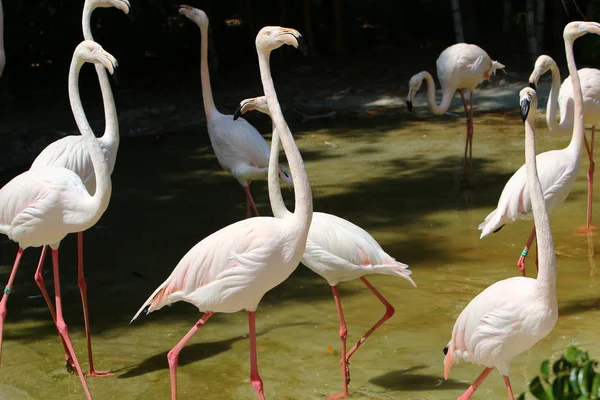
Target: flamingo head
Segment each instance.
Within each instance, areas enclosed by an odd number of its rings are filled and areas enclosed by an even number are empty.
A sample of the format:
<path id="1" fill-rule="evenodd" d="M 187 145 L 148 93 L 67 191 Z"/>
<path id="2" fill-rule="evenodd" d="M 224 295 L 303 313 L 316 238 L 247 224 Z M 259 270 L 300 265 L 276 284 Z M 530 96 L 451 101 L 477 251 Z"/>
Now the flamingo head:
<path id="1" fill-rule="evenodd" d="M 233 115 L 233 119 L 236 120 L 242 115 L 249 111 L 256 110 L 260 112 L 265 114 L 270 115 L 270 113 L 267 102 L 265 96 L 260 96 L 258 97 L 245 99 L 241 101 Z"/>
<path id="2" fill-rule="evenodd" d="M 530 109 L 537 110 L 537 96 L 536 91 L 530 87 L 526 87 L 521 90 L 519 95 L 520 97 L 520 106 L 521 114 L 523 121 L 527 120 L 529 113 Z"/>
<path id="3" fill-rule="evenodd" d="M 126 14 L 130 14 L 129 13 L 131 6 L 129 0 L 86 0 L 85 6 L 93 9 L 100 8 L 108 8 L 113 7 L 119 9 Z"/>
<path id="4" fill-rule="evenodd" d="M 98 43 L 88 40 L 84 40 L 75 48 L 73 59 L 82 62 L 86 62 L 98 64 L 102 64 L 112 75 L 116 70 L 118 64 L 117 60 L 109 53 L 104 50 Z"/>
<path id="5" fill-rule="evenodd" d="M 563 39 L 572 41 L 588 33 L 594 33 L 600 35 L 600 24 L 596 22 L 578 21 L 574 21 L 567 24 L 564 29 L 563 34 Z"/>
<path id="6" fill-rule="evenodd" d="M 279 164 L 279 176 L 281 180 L 282 181 L 286 184 L 292 186 L 293 186 L 293 181 L 291 173 L 287 167 L 281 164 Z"/>
<path id="7" fill-rule="evenodd" d="M 257 35 L 256 40 L 256 46 L 257 50 L 267 53 L 276 49 L 284 45 L 290 45 L 300 50 L 305 55 L 307 55 L 307 46 L 301 34 L 297 30 L 276 26 L 266 26 L 261 29 Z"/>
<path id="8" fill-rule="evenodd" d="M 529 78 L 530 87 L 531 87 L 535 90 L 538 83 L 540 77 L 544 74 L 554 65 L 556 65 L 555 61 L 550 57 L 546 55 L 540 55 L 537 59 L 535 63 L 534 68 Z"/>
<path id="9" fill-rule="evenodd" d="M 178 9 L 179 14 L 183 15 L 192 21 L 197 25 L 202 28 L 208 28 L 209 20 L 205 12 L 199 9 L 192 7 L 188 5 L 180 5 Z"/>
<path id="10" fill-rule="evenodd" d="M 409 92 L 407 96 L 406 101 L 407 107 L 410 112 L 413 108 L 413 103 L 414 99 L 422 84 L 424 78 L 423 73 L 418 73 L 410 78 L 408 86 L 409 86 Z"/>

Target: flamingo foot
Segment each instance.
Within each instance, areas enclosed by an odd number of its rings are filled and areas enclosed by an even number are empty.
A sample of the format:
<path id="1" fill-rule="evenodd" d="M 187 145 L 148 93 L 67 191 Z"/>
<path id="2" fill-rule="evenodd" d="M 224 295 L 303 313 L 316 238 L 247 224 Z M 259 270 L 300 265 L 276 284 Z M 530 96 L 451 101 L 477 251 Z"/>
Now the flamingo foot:
<path id="1" fill-rule="evenodd" d="M 349 393 L 346 391 L 333 395 L 331 395 L 326 398 L 329 400 L 335 400 L 349 397 Z"/>
<path id="2" fill-rule="evenodd" d="M 517 265 L 522 276 L 526 276 L 526 269 L 525 260 L 525 256 L 520 256 Z"/>
<path id="3" fill-rule="evenodd" d="M 584 225 L 577 228 L 575 234 L 578 236 L 595 236 L 596 234 L 597 227 L 593 225 Z"/>
<path id="4" fill-rule="evenodd" d="M 66 358 L 65 367 L 68 373 L 71 374 L 77 373 L 75 364 L 73 360 L 70 356 L 67 356 Z"/>
<path id="5" fill-rule="evenodd" d="M 93 370 L 88 373 L 88 376 L 93 377 L 108 377 L 116 375 L 108 370 L 106 371 L 97 371 Z"/>

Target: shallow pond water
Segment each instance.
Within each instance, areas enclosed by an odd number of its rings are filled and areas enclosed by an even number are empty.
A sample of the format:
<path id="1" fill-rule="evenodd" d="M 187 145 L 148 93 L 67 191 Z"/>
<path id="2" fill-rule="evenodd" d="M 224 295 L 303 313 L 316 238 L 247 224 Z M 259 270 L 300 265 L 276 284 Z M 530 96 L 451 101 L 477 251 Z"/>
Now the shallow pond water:
<path id="1" fill-rule="evenodd" d="M 516 107 L 514 111 L 478 114 L 475 120 L 473 190 L 460 190 L 459 179 L 465 131 L 464 119 L 447 116 L 434 119 L 425 112 L 410 116 L 393 110 L 292 124 L 313 188 L 315 210 L 334 213 L 366 228 L 392 256 L 410 265 L 417 288 L 411 287 L 406 280 L 374 275 L 369 279 L 396 308 L 396 314 L 367 340 L 351 361 L 351 393 L 355 399 L 455 399 L 483 369 L 471 364 L 456 364 L 448 381 L 443 380 L 442 350 L 449 339 L 456 316 L 477 293 L 495 281 L 519 274 L 515 264 L 533 223 L 522 220 L 481 241 L 476 227 L 493 208 L 507 179 L 524 162 L 522 125 Z M 243 192 L 235 180 L 220 170 L 201 124 L 196 129 L 164 131 L 159 138 L 143 137 L 123 141 L 113 179 L 114 185 L 110 207 L 98 225 L 85 234 L 86 262 L 96 369 L 113 369 L 114 377 L 87 379 L 95 399 L 153 400 L 170 398 L 170 384 L 166 354 L 201 316 L 190 304 L 180 303 L 129 323 L 134 313 L 194 243 L 212 232 L 245 216 Z M 338 321 L 330 288 L 326 282 L 301 265 L 291 278 L 265 296 L 257 312 L 258 360 L 268 399 L 321 399 L 340 390 Z M 511 375 L 514 391 L 519 394 L 537 373 L 541 360 L 559 355 L 568 343 L 580 344 L 594 356 L 600 355 L 600 301 L 594 249 L 599 240 L 575 235 L 576 228 L 585 222 L 587 159 L 583 157 L 578 181 L 568 200 L 551 217 L 558 262 L 559 321 L 554 331 L 534 348 L 513 360 Z M 39 249 L 27 250 L 9 303 L 0 373 L 0 400 L 64 400 L 84 398 L 77 376 L 66 373 L 61 346 L 49 314 L 32 278 Z M 179 399 L 255 399 L 250 381 L 246 313 L 216 314 L 182 350 L 178 372 Z M 66 319 L 82 368 L 87 368 L 81 304 L 77 287 L 74 239 L 72 234 L 61 245 L 61 278 Z M 353 343 L 384 313 L 384 307 L 359 281 L 340 284 L 340 293 L 349 330 L 349 343 Z M 502 399 L 507 397 L 501 376 L 495 371 L 474 395 L 478 399 Z M 538 152 L 565 146 L 570 138 L 549 133 L 538 119 Z M 6 282 L 17 246 L 3 238 L 0 244 L 0 281 Z M 262 214 L 270 214 L 265 182 L 255 182 L 252 189 Z M 535 276 L 534 251 L 528 261 L 528 276 Z M 261 117 L 253 117 L 265 133 L 271 124 Z M 48 261 L 45 276 L 50 287 L 51 275 Z"/>

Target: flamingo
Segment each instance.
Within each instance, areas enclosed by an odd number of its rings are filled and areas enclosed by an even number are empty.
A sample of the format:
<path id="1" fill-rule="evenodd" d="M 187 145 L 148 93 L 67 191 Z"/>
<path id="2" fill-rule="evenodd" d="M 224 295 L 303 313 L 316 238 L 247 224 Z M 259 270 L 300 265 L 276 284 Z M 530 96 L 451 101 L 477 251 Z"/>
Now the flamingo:
<path id="1" fill-rule="evenodd" d="M 207 237 L 194 246 L 181 260 L 166 281 L 161 284 L 133 317 L 132 322 L 144 311 L 148 313 L 178 301 L 186 301 L 196 306 L 204 315 L 168 354 L 171 382 L 171 398 L 175 400 L 177 395 L 176 370 L 180 351 L 201 326 L 216 312 L 232 313 L 243 309 L 248 310 L 251 371 L 251 381 L 259 399 L 264 399 L 263 384 L 258 371 L 256 346 L 255 315 L 258 304 L 265 293 L 282 282 L 294 271 L 302 257 L 312 217 L 312 197 L 310 185 L 301 156 L 290 132 L 279 106 L 269 66 L 270 52 L 286 44 L 306 52 L 306 44 L 298 31 L 287 28 L 267 26 L 261 29 L 255 39 L 263 88 L 269 102 L 275 123 L 281 133 L 281 138 L 294 180 L 296 210 L 282 218 L 266 217 L 248 218 L 228 226 Z M 204 12 L 182 5 L 193 21 L 203 18 Z"/>
<path id="2" fill-rule="evenodd" d="M 525 147 L 527 177 L 532 186 L 530 191 L 534 222 L 537 229 L 539 267 L 537 279 L 522 277 L 513 277 L 495 283 L 487 288 L 473 299 L 460 314 L 454 326 L 451 339 L 444 351 L 444 376 L 446 380 L 455 361 L 463 360 L 482 365 L 486 367 L 475 381 L 459 399 L 468 400 L 495 367 L 503 375 L 509 398 L 514 399 L 509 378 L 510 363 L 514 357 L 529 349 L 553 330 L 558 317 L 558 311 L 556 295 L 556 259 L 547 206 L 547 200 L 544 195 L 542 179 L 538 174 L 537 165 L 541 158 L 535 152 L 535 116 L 537 108 L 537 94 L 533 88 L 527 87 L 520 92 L 521 113 L 525 123 L 526 142 Z M 583 117 L 583 101 L 582 92 L 573 54 L 573 41 L 587 33 L 600 34 L 600 24 L 593 22 L 571 22 L 565 26 L 563 34 L 569 70 L 574 90 L 574 99 L 575 115 L 574 128 L 582 137 L 584 132 Z"/>
<path id="3" fill-rule="evenodd" d="M 108 165 L 101 147 L 87 122 L 79 94 L 78 81 L 80 69 L 84 63 L 101 63 L 112 75 L 117 65 L 116 59 L 95 42 L 83 41 L 75 49 L 69 72 L 69 99 L 76 123 L 84 138 L 83 142 L 91 159 L 96 177 L 95 190 L 93 195 L 89 194 L 81 177 L 69 169 L 63 167 L 51 166 L 42 167 L 24 172 L 11 180 L 0 191 L 0 232 L 19 244 L 19 250 L 0 303 L 0 355 L 4 322 L 7 312 L 6 306 L 23 252 L 29 247 L 50 246 L 52 254 L 56 313 L 55 318 L 56 326 L 74 364 L 88 399 L 92 398 L 68 334 L 68 329 L 63 317 L 59 275 L 58 250 L 61 240 L 69 233 L 80 232 L 92 227 L 100 218 L 108 206 L 112 189 Z"/>
<path id="4" fill-rule="evenodd" d="M 208 30 L 209 20 L 204 11 L 182 4 L 179 8 L 179 12 L 197 25 L 201 33 L 201 83 L 203 100 L 208 132 L 212 147 L 219 163 L 224 170 L 232 174 L 238 181 L 246 193 L 246 217 L 251 218 L 252 210 L 257 217 L 259 213 L 249 188 L 251 181 L 266 178 L 268 172 L 269 154 L 269 145 L 255 128 L 244 119 L 233 120 L 231 115 L 221 114 L 217 109 L 214 102 L 211 87 L 208 63 Z M 285 183 L 291 184 L 292 180 L 285 168 L 280 165 L 278 174 Z"/>
<path id="5" fill-rule="evenodd" d="M 570 78 L 566 78 L 560 87 L 560 72 L 554 60 L 546 55 L 540 55 L 536 61 L 534 69 L 529 79 L 530 84 L 537 85 L 540 77 L 550 69 L 552 77 L 552 83 L 549 102 L 547 102 L 546 117 L 548 128 L 553 131 L 571 131 L 573 127 L 573 89 Z M 594 147 L 595 127 L 600 121 L 600 70 L 592 68 L 585 68 L 577 70 L 582 83 L 584 124 L 591 125 L 591 138 L 589 144 L 586 136 L 584 134 L 584 142 L 590 164 L 587 176 L 588 183 L 587 216 L 585 227 L 581 227 L 578 231 L 591 234 L 595 228 L 592 223 L 593 179 L 595 165 L 593 154 Z M 560 124 L 556 120 L 557 105 L 560 111 Z"/>
<path id="6" fill-rule="evenodd" d="M 2 76 L 3 72 L 6 62 L 5 51 L 4 46 L 3 25 L 3 9 L 1 0 L 0 1 L 0 77 Z"/>
<path id="7" fill-rule="evenodd" d="M 407 279 L 415 288 L 416 285 L 410 276 L 411 272 L 406 265 L 397 261 L 385 252 L 374 238 L 365 230 L 351 222 L 331 214 L 314 212 L 305 250 L 301 262 L 313 271 L 327 280 L 332 289 L 340 323 L 341 357 L 340 363 L 343 377 L 343 392 L 329 397 L 329 399 L 339 399 L 349 396 L 348 387 L 350 380 L 349 359 L 363 342 L 381 325 L 394 315 L 395 309 L 364 276 L 371 274 L 380 274 L 398 276 Z M 382 318 L 347 352 L 346 346 L 347 330 L 337 286 L 341 282 L 348 281 L 359 278 L 385 306 L 386 311 Z M 275 170 L 278 162 L 279 136 L 274 129 L 271 146 L 269 177 L 269 195 L 273 213 L 278 218 L 282 218 L 290 213 L 284 204 Z M 233 118 L 254 109 L 266 114 L 270 115 L 266 97 L 262 96 L 243 100 L 236 111 Z"/>
<path id="8" fill-rule="evenodd" d="M 464 43 L 458 43 L 447 48 L 441 53 L 436 62 L 437 74 L 441 85 L 443 98 L 439 106 L 435 101 L 435 84 L 430 73 L 425 70 L 411 77 L 409 81 L 409 92 L 406 99 L 408 110 L 412 111 L 414 98 L 421 86 L 424 78 L 427 82 L 427 88 L 428 104 L 431 111 L 437 115 L 443 114 L 447 111 L 456 90 L 460 93 L 465 112 L 467 116 L 467 130 L 464 157 L 462 167 L 461 181 L 466 182 L 470 186 L 472 171 L 472 142 L 474 130 L 473 125 L 473 97 L 476 86 L 484 80 L 489 80 L 490 76 L 495 74 L 497 69 L 506 68 L 500 62 L 492 60 L 486 52 L 476 45 Z M 469 89 L 470 105 L 468 106 L 462 89 Z M 469 171 L 467 176 L 467 157 Z"/>
<path id="9" fill-rule="evenodd" d="M 33 162 L 30 170 L 41 168 L 51 165 L 66 168 L 76 173 L 84 183 L 88 192 L 93 195 L 96 187 L 94 167 L 86 146 L 85 137 L 80 135 L 71 135 L 60 139 L 47 146 L 36 158 Z M 110 175 L 114 169 L 119 143 L 119 128 L 116 108 L 108 76 L 103 66 L 96 63 L 96 71 L 99 81 L 104 105 L 106 125 L 104 135 L 97 139 L 107 160 Z M 94 367 L 91 340 L 87 296 L 87 286 L 84 274 L 83 251 L 83 232 L 77 232 L 78 254 L 78 284 L 82 301 L 89 363 L 89 375 L 97 377 L 114 375 L 108 371 L 96 371 Z M 83 11 L 82 26 L 84 40 L 94 41 L 90 26 L 92 12 L 97 8 L 116 7 L 128 15 L 130 8 L 129 0 L 86 0 Z M 54 320 L 57 319 L 49 296 L 45 288 L 42 272 L 47 246 L 44 245 L 34 278 L 43 295 Z M 67 370 L 71 370 L 75 366 L 65 345 L 65 354 Z"/>
<path id="10" fill-rule="evenodd" d="M 573 129 L 571 141 L 565 149 L 553 150 L 542 153 L 537 156 L 538 171 L 543 191 L 547 209 L 549 213 L 564 202 L 570 193 L 575 182 L 579 168 L 582 146 L 585 136 L 585 132 Z M 496 209 L 490 213 L 478 227 L 481 232 L 480 239 L 494 232 L 498 232 L 505 224 L 519 219 L 530 218 L 532 209 L 527 181 L 526 165 L 523 165 L 515 172 L 506 184 L 502 192 Z M 536 229 L 534 226 L 516 264 L 524 277 L 526 272 L 525 260 L 536 234 Z M 532 80 L 530 85 L 535 86 Z"/>

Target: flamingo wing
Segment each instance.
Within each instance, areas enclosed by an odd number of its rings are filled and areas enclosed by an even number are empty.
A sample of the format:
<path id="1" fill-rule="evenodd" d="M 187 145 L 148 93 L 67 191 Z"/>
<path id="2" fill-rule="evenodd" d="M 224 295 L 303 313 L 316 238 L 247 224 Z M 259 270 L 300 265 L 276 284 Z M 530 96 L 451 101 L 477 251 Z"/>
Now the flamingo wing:
<path id="1" fill-rule="evenodd" d="M 94 177 L 94 169 L 89 154 L 85 145 L 83 136 L 67 136 L 52 143 L 45 148 L 36 158 L 29 169 L 32 170 L 42 167 L 49 166 L 64 167 L 76 173 L 84 183 Z"/>

